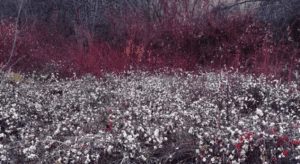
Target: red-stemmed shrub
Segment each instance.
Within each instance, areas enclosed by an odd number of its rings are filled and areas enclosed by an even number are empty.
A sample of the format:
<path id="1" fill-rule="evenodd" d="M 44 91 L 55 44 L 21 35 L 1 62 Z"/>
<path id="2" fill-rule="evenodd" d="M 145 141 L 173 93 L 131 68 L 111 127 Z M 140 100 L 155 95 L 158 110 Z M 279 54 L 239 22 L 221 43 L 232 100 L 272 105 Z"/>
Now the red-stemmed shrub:
<path id="1" fill-rule="evenodd" d="M 232 68 L 247 73 L 270 74 L 290 80 L 295 78 L 294 72 L 298 67 L 297 63 L 299 58 L 299 46 L 283 39 L 279 40 L 273 38 L 272 25 L 259 21 L 253 13 L 239 11 L 222 13 L 217 10 L 211 10 L 207 1 L 203 1 L 197 6 L 188 6 L 190 0 L 171 2 L 161 0 L 156 4 L 159 11 L 155 16 L 150 13 L 145 14 L 144 8 L 127 9 L 125 4 L 122 14 L 112 8 L 104 15 L 110 22 L 110 29 L 105 36 L 98 36 L 94 33 L 83 23 L 78 20 L 74 26 L 76 33 L 70 36 L 65 36 L 57 29 L 45 23 L 39 22 L 34 25 L 23 24 L 18 27 L 17 42 L 9 64 L 14 69 L 26 72 L 36 71 L 45 72 L 57 71 L 67 76 L 73 72 L 80 74 L 90 73 L 97 75 L 101 75 L 103 71 L 121 71 L 131 68 L 138 68 L 155 69 L 163 67 L 182 68 L 191 70 L 201 66 L 202 68 L 217 69 Z M 0 58 L 2 63 L 6 63 L 10 59 L 16 27 L 13 21 L 2 21 L 0 38 Z"/>

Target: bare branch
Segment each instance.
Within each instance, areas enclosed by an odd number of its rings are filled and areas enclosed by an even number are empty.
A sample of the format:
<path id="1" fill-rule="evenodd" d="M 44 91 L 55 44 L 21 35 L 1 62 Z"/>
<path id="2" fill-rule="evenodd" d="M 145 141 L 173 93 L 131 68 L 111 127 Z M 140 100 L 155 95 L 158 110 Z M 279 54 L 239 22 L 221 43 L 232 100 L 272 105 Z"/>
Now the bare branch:
<path id="1" fill-rule="evenodd" d="M 12 47 L 8 61 L 4 65 L 1 69 L 4 69 L 9 66 L 10 63 L 14 54 L 16 46 L 17 39 L 19 31 L 18 28 L 19 21 L 23 5 L 24 1 L 25 0 L 21 0 L 20 7 L 19 5 L 18 13 L 15 24 L 15 30 L 14 39 L 12 45 Z"/>
<path id="2" fill-rule="evenodd" d="M 227 10 L 232 8 L 238 6 L 248 3 L 252 3 L 261 2 L 265 0 L 246 0 L 244 1 L 235 3 L 228 6 L 225 6 L 220 9 L 223 10 Z"/>

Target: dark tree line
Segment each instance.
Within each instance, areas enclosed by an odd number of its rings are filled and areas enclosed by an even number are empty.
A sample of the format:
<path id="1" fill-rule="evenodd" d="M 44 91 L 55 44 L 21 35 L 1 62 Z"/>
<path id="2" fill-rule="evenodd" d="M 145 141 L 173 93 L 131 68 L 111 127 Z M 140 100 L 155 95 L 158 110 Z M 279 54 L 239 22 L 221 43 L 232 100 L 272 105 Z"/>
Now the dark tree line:
<path id="1" fill-rule="evenodd" d="M 20 23 L 26 24 L 44 23 L 52 26 L 66 36 L 70 36 L 74 34 L 74 26 L 79 25 L 79 24 L 84 26 L 95 34 L 107 39 L 111 39 L 109 35 L 110 31 L 119 31 L 121 34 L 126 23 L 123 17 L 133 13 L 142 17 L 144 21 L 157 21 L 167 15 L 165 8 L 170 2 L 163 0 L 0 0 L 0 19 L 16 18 L 21 2 L 23 2 L 22 10 L 20 18 Z M 300 9 L 300 0 L 238 0 L 231 3 L 223 3 L 223 1 L 214 1 L 213 10 L 224 13 L 237 9 L 244 5 L 253 6 L 258 9 L 257 12 L 257 17 L 266 22 L 273 24 L 277 32 L 285 30 L 288 26 L 298 26 L 297 21 L 299 21 Z M 205 2 L 204 0 L 186 0 L 184 1 L 174 1 L 174 4 L 177 5 L 177 9 L 184 8 L 184 5 L 188 4 L 192 8 L 201 8 L 201 4 Z M 201 12 L 197 12 L 198 16 L 200 16 Z M 296 27 L 292 27 L 294 32 Z"/>

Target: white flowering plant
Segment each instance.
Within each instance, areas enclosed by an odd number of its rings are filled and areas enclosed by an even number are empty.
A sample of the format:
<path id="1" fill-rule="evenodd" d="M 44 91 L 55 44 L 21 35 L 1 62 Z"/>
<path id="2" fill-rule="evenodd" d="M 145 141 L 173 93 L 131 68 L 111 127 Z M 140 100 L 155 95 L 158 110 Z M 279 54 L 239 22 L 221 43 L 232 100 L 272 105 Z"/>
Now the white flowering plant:
<path id="1" fill-rule="evenodd" d="M 31 76 L 24 76 L 23 80 L 16 83 L 10 80 L 1 73 L 0 98 L 0 163 L 167 163 L 245 163 L 300 162 L 300 98 L 299 83 L 293 81 L 289 83 L 274 79 L 230 72 L 200 72 L 164 71 L 156 72 L 130 71 L 123 74 L 117 74 L 109 73 L 100 78 L 89 76 L 73 79 L 59 79 L 54 75 L 50 78 L 45 80 Z"/>

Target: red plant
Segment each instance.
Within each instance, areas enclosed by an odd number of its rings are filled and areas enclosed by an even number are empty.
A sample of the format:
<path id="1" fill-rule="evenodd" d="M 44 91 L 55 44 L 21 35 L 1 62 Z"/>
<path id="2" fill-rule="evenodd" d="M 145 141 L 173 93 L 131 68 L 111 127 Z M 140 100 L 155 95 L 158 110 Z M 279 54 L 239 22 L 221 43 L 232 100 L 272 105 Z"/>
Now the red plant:
<path id="1" fill-rule="evenodd" d="M 20 30 L 12 63 L 13 69 L 29 72 L 36 70 L 42 72 L 57 71 L 64 75 L 74 72 L 80 74 L 91 73 L 95 75 L 101 75 L 103 71 L 122 71 L 131 68 L 140 68 L 155 69 L 163 67 L 194 69 L 198 66 L 213 69 L 233 68 L 243 72 L 270 74 L 285 78 L 289 80 L 293 78 L 293 70 L 297 69 L 296 61 L 300 58 L 299 48 L 293 44 L 285 41 L 275 41 L 269 25 L 259 21 L 250 13 L 237 12 L 223 15 L 209 9 L 208 1 L 202 1 L 198 4 L 189 5 L 189 0 L 171 2 L 163 0 L 157 4 L 162 14 L 155 17 L 146 17 L 141 9 L 127 10 L 125 14 L 119 15 L 113 10 L 105 15 L 111 25 L 110 35 L 114 35 L 115 44 L 101 38 L 96 38 L 88 29 L 79 24 L 75 26 L 78 35 L 68 38 L 61 35 L 58 31 L 39 22 L 34 26 L 24 24 Z M 12 21 L 4 21 L 0 26 L 0 62 L 5 63 L 8 59 L 12 48 L 13 36 L 15 32 L 15 27 Z M 201 7 L 201 11 L 195 10 Z"/>
<path id="2" fill-rule="evenodd" d="M 289 151 L 288 150 L 284 150 L 282 153 L 284 157 L 287 157 L 289 155 Z"/>
<path id="3" fill-rule="evenodd" d="M 283 146 L 284 144 L 289 142 L 289 137 L 287 136 L 279 136 L 277 140 L 277 144 L 275 145 L 279 146 Z"/>
<path id="4" fill-rule="evenodd" d="M 250 141 L 254 138 L 252 137 L 256 134 L 253 132 L 248 132 L 244 133 L 241 137 L 240 135 L 239 141 L 236 145 L 235 143 L 235 147 L 238 152 L 240 152 L 245 142 L 246 141 Z"/>
<path id="5" fill-rule="evenodd" d="M 295 139 L 291 141 L 291 144 L 295 146 L 299 146 L 300 144 L 300 140 L 298 139 L 299 140 Z"/>

